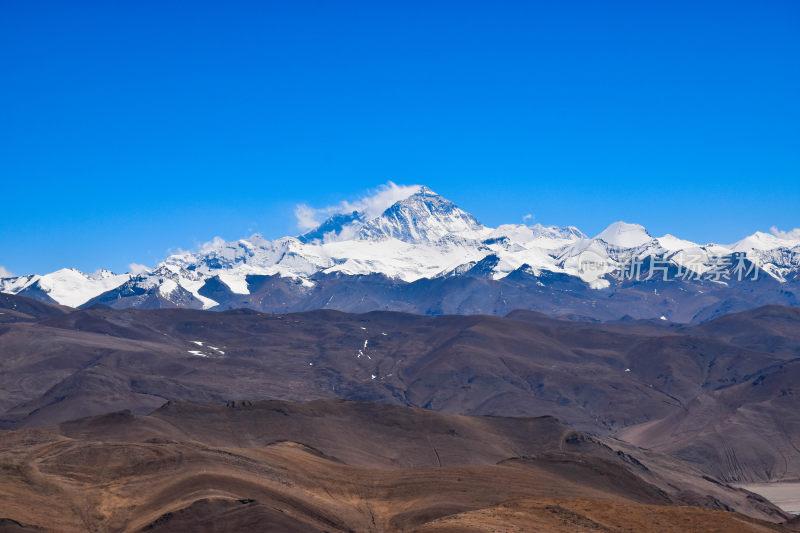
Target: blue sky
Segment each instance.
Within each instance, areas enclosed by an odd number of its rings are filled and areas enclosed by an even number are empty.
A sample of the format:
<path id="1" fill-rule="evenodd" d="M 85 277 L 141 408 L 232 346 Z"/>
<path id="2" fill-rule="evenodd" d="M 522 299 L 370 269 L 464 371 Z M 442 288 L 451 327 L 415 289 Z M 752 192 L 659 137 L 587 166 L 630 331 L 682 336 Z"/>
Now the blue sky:
<path id="1" fill-rule="evenodd" d="M 729 242 L 760 229 L 800 227 L 800 4 L 796 2 L 226 2 L 6 2 L 0 6 L 0 175 L 3 204 L 0 226 L 0 265 L 16 273 L 47 272 L 69 265 L 89 272 L 104 266 L 123 272 L 131 262 L 153 265 L 172 249 L 190 249 L 217 236 L 233 240 L 259 231 L 268 239 L 299 232 L 293 212 L 299 202 L 318 208 L 357 198 L 384 183 L 426 184 L 490 225 L 519 221 L 530 212 L 538 223 L 576 226 L 593 235 L 615 220 L 643 223 L 655 236 L 669 232 L 690 240 Z"/>

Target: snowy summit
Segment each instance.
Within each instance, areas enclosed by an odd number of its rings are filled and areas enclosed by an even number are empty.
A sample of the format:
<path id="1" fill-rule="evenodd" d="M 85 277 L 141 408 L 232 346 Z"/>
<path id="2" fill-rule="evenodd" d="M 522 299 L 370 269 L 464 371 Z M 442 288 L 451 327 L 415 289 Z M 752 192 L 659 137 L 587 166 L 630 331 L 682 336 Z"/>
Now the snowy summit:
<path id="1" fill-rule="evenodd" d="M 609 288 L 609 277 L 632 258 L 655 254 L 669 258 L 674 265 L 707 272 L 712 257 L 742 252 L 769 276 L 781 282 L 796 274 L 800 265 L 800 240 L 758 232 L 732 245 L 700 245 L 669 235 L 654 239 L 643 226 L 624 222 L 615 222 L 592 239 L 576 228 L 508 223 L 493 229 L 425 186 L 399 186 L 389 183 L 371 197 L 323 210 L 298 205 L 298 221 L 307 228 L 300 236 L 268 240 L 259 235 L 230 242 L 217 238 L 195 251 L 171 255 L 150 271 L 117 275 L 104 270 L 91 275 L 65 268 L 54 273 L 0 279 L 0 290 L 75 307 L 93 301 L 151 307 L 178 306 L 209 308 L 217 307 L 221 295 L 250 295 L 254 276 L 276 276 L 293 280 L 299 292 L 313 288 L 319 275 L 361 276 L 377 274 L 403 282 L 479 274 L 497 281 L 518 270 L 537 276 L 548 273 L 576 278 L 593 289 Z M 689 254 L 704 259 L 699 262 L 686 260 Z"/>

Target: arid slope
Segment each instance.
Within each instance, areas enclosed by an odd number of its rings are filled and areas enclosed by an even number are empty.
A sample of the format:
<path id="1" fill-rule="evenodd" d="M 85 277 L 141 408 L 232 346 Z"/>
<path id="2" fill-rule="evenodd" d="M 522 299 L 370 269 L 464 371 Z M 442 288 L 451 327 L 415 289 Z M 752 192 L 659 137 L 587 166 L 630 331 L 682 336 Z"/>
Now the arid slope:
<path id="1" fill-rule="evenodd" d="M 770 531 L 788 517 L 762 498 L 718 482 L 672 458 L 634 448 L 618 441 L 603 441 L 572 430 L 552 418 L 458 417 L 414 408 L 337 401 L 303 403 L 238 401 L 226 405 L 171 403 L 144 417 L 122 412 L 77 420 L 56 426 L 0 432 L 0 493 L 0 518 L 53 531 L 323 531 L 490 531 L 496 527 L 542 525 L 542 531 L 564 531 L 563 524 L 615 526 L 627 514 L 660 517 L 637 531 L 663 531 L 658 524 L 707 524 L 716 516 L 720 524 L 736 524 L 740 531 Z"/>

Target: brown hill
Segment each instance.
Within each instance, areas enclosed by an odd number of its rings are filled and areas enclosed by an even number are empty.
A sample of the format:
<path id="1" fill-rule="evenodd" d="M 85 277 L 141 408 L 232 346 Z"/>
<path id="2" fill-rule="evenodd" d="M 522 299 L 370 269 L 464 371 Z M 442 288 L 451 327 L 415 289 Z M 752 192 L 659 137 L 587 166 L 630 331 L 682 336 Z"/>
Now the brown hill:
<path id="1" fill-rule="evenodd" d="M 7 528 L 36 527 L 51 531 L 288 531 L 523 531 L 618 531 L 635 526 L 635 531 L 781 531 L 785 515 L 760 497 L 720 483 L 669 457 L 637 449 L 617 441 L 604 441 L 572 430 L 552 418 L 466 417 L 404 407 L 336 401 L 318 401 L 302 404 L 268 401 L 264 402 L 230 402 L 226 405 L 171 403 L 144 417 L 122 412 L 77 420 L 56 426 L 0 432 L 0 514 Z"/>
<path id="2" fill-rule="evenodd" d="M 209 312 L 176 309 L 146 311 L 99 308 L 68 312 L 46 305 L 44 314 L 0 325 L 0 425 L 7 428 L 53 424 L 74 418 L 124 409 L 145 415 L 166 401 L 223 402 L 233 398 L 307 400 L 323 398 L 341 398 L 429 408 L 449 413 L 524 416 L 554 415 L 577 429 L 600 435 L 618 434 L 643 446 L 671 452 L 727 481 L 760 481 L 800 478 L 800 454 L 793 448 L 800 437 L 799 398 L 793 389 L 800 362 L 800 309 L 770 306 L 724 317 L 697 326 L 685 327 L 654 321 L 604 324 L 555 319 L 523 310 L 504 318 L 477 316 L 426 316 L 381 312 L 357 315 L 328 311 L 273 316 L 248 310 Z M 7 306 L 25 300 L 10 296 Z"/>

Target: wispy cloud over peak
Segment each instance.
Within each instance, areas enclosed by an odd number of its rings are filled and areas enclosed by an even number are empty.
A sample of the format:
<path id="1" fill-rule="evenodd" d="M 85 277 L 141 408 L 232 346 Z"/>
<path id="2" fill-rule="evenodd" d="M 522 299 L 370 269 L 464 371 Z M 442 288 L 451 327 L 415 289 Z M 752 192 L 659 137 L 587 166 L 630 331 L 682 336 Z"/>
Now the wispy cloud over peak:
<path id="1" fill-rule="evenodd" d="M 329 217 L 336 214 L 349 213 L 356 211 L 363 214 L 366 219 L 375 218 L 393 204 L 419 192 L 421 185 L 399 185 L 390 181 L 367 193 L 368 194 L 355 201 L 344 201 L 338 204 L 319 208 L 312 207 L 307 204 L 298 204 L 295 209 L 298 228 L 302 231 L 307 231 L 316 227 Z"/>
<path id="2" fill-rule="evenodd" d="M 785 231 L 780 230 L 775 226 L 770 227 L 770 232 L 777 237 L 788 240 L 800 240 L 800 228 L 795 228 L 791 230 Z"/>

